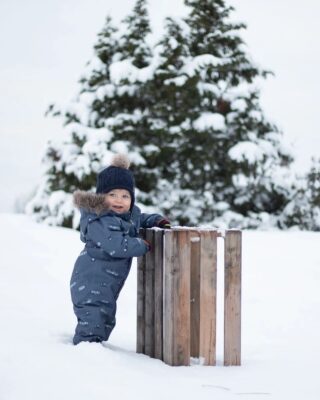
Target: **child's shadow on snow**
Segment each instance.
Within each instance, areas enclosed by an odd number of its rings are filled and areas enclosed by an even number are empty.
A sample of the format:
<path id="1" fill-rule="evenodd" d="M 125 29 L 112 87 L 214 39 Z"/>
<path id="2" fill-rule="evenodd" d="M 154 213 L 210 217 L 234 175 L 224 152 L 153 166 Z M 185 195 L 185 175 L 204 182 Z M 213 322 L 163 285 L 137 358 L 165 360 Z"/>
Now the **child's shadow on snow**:
<path id="1" fill-rule="evenodd" d="M 120 353 L 130 354 L 128 355 L 132 354 L 136 355 L 136 352 L 133 350 L 127 349 L 110 343 L 105 341 L 100 344 L 105 348 L 111 351 L 122 352 Z"/>
<path id="2" fill-rule="evenodd" d="M 73 335 L 65 333 L 58 335 L 59 342 L 63 344 L 69 345 L 73 345 Z"/>

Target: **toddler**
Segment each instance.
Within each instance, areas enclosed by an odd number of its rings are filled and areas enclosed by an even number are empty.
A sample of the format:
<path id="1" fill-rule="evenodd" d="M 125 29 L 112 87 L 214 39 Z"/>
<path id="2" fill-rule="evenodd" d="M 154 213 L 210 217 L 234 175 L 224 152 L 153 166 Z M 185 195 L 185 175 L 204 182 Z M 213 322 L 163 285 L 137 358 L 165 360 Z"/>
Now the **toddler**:
<path id="1" fill-rule="evenodd" d="M 162 228 L 170 228 L 170 221 L 158 214 L 143 214 L 135 204 L 134 183 L 133 173 L 129 170 L 129 161 L 127 156 L 119 154 L 114 156 L 111 165 L 98 174 L 97 180 L 96 193 L 78 191 L 74 192 L 74 203 L 81 211 L 80 230 L 80 238 L 86 245 L 76 260 L 71 278 L 70 287 L 74 311 L 78 321 L 73 340 L 75 345 L 83 341 L 90 342 L 107 341 L 115 325 L 116 302 L 130 270 L 132 258 L 142 256 L 150 250 L 150 244 L 138 237 L 139 228 L 150 228 L 156 226 Z"/>

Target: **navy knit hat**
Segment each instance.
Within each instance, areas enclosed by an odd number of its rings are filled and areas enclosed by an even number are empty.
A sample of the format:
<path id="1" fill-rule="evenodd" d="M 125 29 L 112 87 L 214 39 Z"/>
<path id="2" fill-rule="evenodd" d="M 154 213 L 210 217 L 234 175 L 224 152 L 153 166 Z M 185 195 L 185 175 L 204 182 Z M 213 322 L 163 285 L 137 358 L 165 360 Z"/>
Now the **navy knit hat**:
<path id="1" fill-rule="evenodd" d="M 107 193 L 114 189 L 124 189 L 128 190 L 131 196 L 131 210 L 134 204 L 135 198 L 134 192 L 135 186 L 134 178 L 132 172 L 128 169 L 130 165 L 130 162 L 127 156 L 123 154 L 116 154 L 113 158 L 111 162 L 110 166 L 101 171 L 97 176 L 96 193 Z"/>

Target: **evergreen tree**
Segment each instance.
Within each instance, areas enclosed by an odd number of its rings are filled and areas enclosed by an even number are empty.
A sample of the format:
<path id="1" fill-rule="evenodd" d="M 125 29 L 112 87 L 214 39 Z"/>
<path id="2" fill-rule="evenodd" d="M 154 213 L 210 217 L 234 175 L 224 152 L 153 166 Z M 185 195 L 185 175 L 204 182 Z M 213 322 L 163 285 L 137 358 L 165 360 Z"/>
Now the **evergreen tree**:
<path id="1" fill-rule="evenodd" d="M 298 227 L 301 229 L 316 231 L 320 231 L 320 159 L 317 160 L 313 159 L 311 167 L 306 175 L 297 180 L 295 187 L 295 192 L 292 199 L 288 204 L 285 209 L 281 219 L 279 221 L 279 226 L 284 229 L 291 227 Z"/>
<path id="2" fill-rule="evenodd" d="M 117 88 L 117 114 L 112 124 L 111 128 L 114 134 L 112 141 L 120 141 L 123 149 L 129 151 L 138 155 L 139 150 L 136 150 L 136 144 L 141 144 L 141 141 L 146 141 L 147 131 L 145 127 L 145 119 L 150 103 L 149 95 L 145 92 L 145 82 L 152 71 L 151 65 L 153 57 L 152 51 L 147 42 L 148 36 L 151 32 L 146 5 L 146 0 L 138 0 L 136 3 L 132 13 L 122 21 L 122 34 L 119 39 L 119 58 L 118 62 L 114 62 L 111 68 L 113 75 L 113 82 Z M 140 140 L 136 138 L 139 134 Z M 140 158 L 137 156 L 136 161 Z M 124 142 L 126 145 L 124 149 Z"/>
<path id="3" fill-rule="evenodd" d="M 203 202 L 201 220 L 208 221 L 222 217 L 229 225 L 254 226 L 260 212 L 280 213 L 286 203 L 287 191 L 281 186 L 277 187 L 273 178 L 276 169 L 288 166 L 292 159 L 281 143 L 281 135 L 277 128 L 266 121 L 259 105 L 259 94 L 253 83 L 256 78 L 266 76 L 268 71 L 261 71 L 250 61 L 238 32 L 244 25 L 229 22 L 229 17 L 232 7 L 227 7 L 224 0 L 185 0 L 190 9 L 186 22 L 190 29 L 188 37 L 191 59 L 188 74 L 195 77 L 195 81 L 201 100 L 196 99 L 190 111 L 190 127 L 185 132 L 186 139 L 181 150 L 183 161 L 188 160 L 188 172 L 187 181 L 191 182 L 198 197 L 204 192 L 208 201 Z M 202 165 L 206 172 L 200 174 Z"/>
<path id="4" fill-rule="evenodd" d="M 48 170 L 43 183 L 28 208 L 46 222 L 66 226 L 77 226 L 71 203 L 71 193 L 78 188 L 88 190 L 94 189 L 96 172 L 107 164 L 112 152 L 128 152 L 133 164 L 137 188 L 137 199 L 146 206 L 154 207 L 166 214 L 176 223 L 188 224 L 211 223 L 221 226 L 257 227 L 270 216 L 278 218 L 287 203 L 292 189 L 288 176 L 292 158 L 282 143 L 282 136 L 277 127 L 266 120 L 259 104 L 259 93 L 254 84 L 256 79 L 267 76 L 268 72 L 257 68 L 247 54 L 239 32 L 245 25 L 230 22 L 229 15 L 233 8 L 227 7 L 224 0 L 185 0 L 190 15 L 183 20 L 167 19 L 165 33 L 157 45 L 151 49 L 147 40 L 150 30 L 145 0 L 138 0 L 131 14 L 123 21 L 118 32 L 109 17 L 94 48 L 95 54 L 80 81 L 79 96 L 65 109 L 50 108 L 51 114 L 63 116 L 66 134 L 63 143 L 49 144 L 46 156 Z"/>
<path id="5" fill-rule="evenodd" d="M 94 49 L 94 57 L 87 63 L 86 68 L 79 82 L 80 86 L 79 95 L 65 107 L 57 107 L 51 104 L 46 114 L 63 117 L 64 121 L 64 135 L 63 140 L 49 141 L 43 161 L 46 166 L 46 173 L 36 192 L 35 196 L 27 205 L 26 212 L 35 214 L 37 219 L 52 225 L 59 225 L 69 227 L 78 227 L 79 220 L 72 203 L 72 194 L 76 189 L 91 190 L 95 185 L 96 174 L 108 161 L 113 154 L 109 149 L 108 144 L 112 136 L 112 132 L 108 127 L 108 118 L 112 120 L 116 110 L 116 87 L 111 83 L 110 66 L 118 56 L 119 45 L 116 36 L 116 30 L 110 17 L 107 17 L 103 29 L 98 35 L 98 39 Z"/>
<path id="6" fill-rule="evenodd" d="M 148 13 L 146 5 L 146 0 L 138 0 L 135 5 L 132 13 L 126 18 L 124 20 L 125 31 L 120 42 L 121 44 L 121 59 L 132 59 L 132 64 L 138 68 L 143 68 L 149 65 L 152 57 L 152 52 L 146 41 L 147 36 L 151 33 L 151 30 Z"/>
<path id="7" fill-rule="evenodd" d="M 64 121 L 64 140 L 48 143 L 44 160 L 47 170 L 35 196 L 27 206 L 27 212 L 35 214 L 38 219 L 49 224 L 78 227 L 78 215 L 72 205 L 72 194 L 75 189 L 94 190 L 96 174 L 107 165 L 113 152 L 128 151 L 134 156 L 134 142 L 130 143 L 130 137 L 141 130 L 143 123 L 141 116 L 146 106 L 146 99 L 143 92 L 143 84 L 148 64 L 152 58 L 152 51 L 145 42 L 145 38 L 151 30 L 149 24 L 145 0 L 138 0 L 132 13 L 123 22 L 123 35 L 113 26 L 111 17 L 107 17 L 105 24 L 94 47 L 94 57 L 88 63 L 80 81 L 79 95 L 65 108 L 51 105 L 47 114 L 62 117 Z M 138 152 L 134 160 L 139 160 Z"/>
<path id="8" fill-rule="evenodd" d="M 176 221 L 185 224 L 196 224 L 200 222 L 213 222 L 219 225 L 250 227 L 258 226 L 267 213 L 280 215 L 287 201 L 291 188 L 285 183 L 292 158 L 282 143 L 282 136 L 277 127 L 266 120 L 259 105 L 259 94 L 254 84 L 256 78 L 267 76 L 268 72 L 257 68 L 246 53 L 242 40 L 237 33 L 245 25 L 231 23 L 228 18 L 233 7 L 227 7 L 223 0 L 185 0 L 190 10 L 188 17 L 181 23 L 168 19 L 165 36 L 157 48 L 163 61 L 159 63 L 152 80 L 147 83 L 154 100 L 149 127 L 149 140 L 154 145 L 149 152 L 143 152 L 144 163 L 139 167 L 139 188 L 143 188 L 145 204 L 162 205 L 163 211 Z"/>
<path id="9" fill-rule="evenodd" d="M 182 188 L 181 183 L 185 176 L 186 171 L 179 161 L 179 149 L 186 139 L 181 129 L 190 110 L 190 99 L 194 96 L 199 97 L 197 91 L 192 89 L 192 82 L 194 78 L 186 75 L 183 69 L 190 53 L 184 35 L 184 24 L 171 18 L 166 18 L 166 33 L 162 40 L 158 43 L 155 49 L 156 59 L 153 79 L 146 82 L 146 91 L 150 93 L 152 101 L 148 118 L 148 136 L 146 141 L 141 144 L 141 152 L 144 162 L 137 166 L 137 183 L 140 190 L 140 198 L 143 203 L 149 205 L 160 205 L 163 212 L 179 223 L 190 222 L 190 215 L 199 213 L 196 208 L 186 207 L 187 203 L 192 199 L 188 196 L 193 194 L 188 187 Z M 188 85 L 188 90 L 179 89 Z"/>

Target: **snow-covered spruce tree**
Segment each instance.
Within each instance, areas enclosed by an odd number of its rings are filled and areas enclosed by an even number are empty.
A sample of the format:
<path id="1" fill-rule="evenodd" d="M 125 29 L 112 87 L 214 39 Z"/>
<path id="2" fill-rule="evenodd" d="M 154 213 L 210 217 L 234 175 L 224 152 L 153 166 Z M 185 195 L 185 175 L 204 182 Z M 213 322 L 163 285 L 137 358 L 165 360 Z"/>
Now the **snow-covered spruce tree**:
<path id="1" fill-rule="evenodd" d="M 148 13 L 146 5 L 146 0 L 137 0 L 132 13 L 125 18 L 124 21 L 125 30 L 120 40 L 121 54 L 121 59 L 130 59 L 133 65 L 139 68 L 147 67 L 150 63 L 152 56 L 151 50 L 146 40 L 147 36 L 151 33 L 151 30 Z"/>
<path id="2" fill-rule="evenodd" d="M 53 105 L 49 106 L 48 114 L 61 117 L 64 121 L 64 130 L 62 140 L 52 141 L 48 143 L 43 161 L 46 168 L 45 174 L 42 181 L 38 187 L 34 198 L 27 204 L 26 211 L 35 215 L 37 219 L 52 225 L 59 225 L 69 227 L 78 227 L 77 215 L 72 204 L 72 194 L 75 189 L 91 190 L 95 185 L 95 177 L 97 172 L 106 165 L 112 155 L 108 145 L 112 134 L 106 122 L 107 117 L 111 117 L 118 111 L 117 102 L 115 94 L 116 90 L 110 79 L 110 66 L 118 56 L 118 44 L 116 36 L 116 30 L 113 25 L 110 17 L 107 17 L 104 27 L 98 35 L 98 40 L 94 47 L 94 57 L 87 63 L 86 68 L 79 82 L 80 88 L 79 93 L 76 98 L 64 107 L 57 107 Z"/>
<path id="3" fill-rule="evenodd" d="M 117 144 L 117 150 L 113 144 L 115 150 L 129 151 L 132 159 L 137 165 L 144 160 L 140 156 L 140 147 L 148 141 L 147 117 L 150 106 L 150 94 L 145 91 L 145 83 L 152 74 L 152 68 L 153 56 L 152 51 L 146 40 L 151 31 L 146 6 L 146 0 L 138 0 L 136 3 L 132 13 L 122 21 L 122 33 L 119 39 L 119 57 L 114 62 L 110 68 L 113 83 L 117 89 L 117 111 L 114 116 L 114 119 L 109 121 L 109 125 L 112 130 L 113 134 L 112 142 Z"/>
<path id="4" fill-rule="evenodd" d="M 78 227 L 78 215 L 72 205 L 72 194 L 75 189 L 92 190 L 95 186 L 96 173 L 107 165 L 114 152 L 128 151 L 136 164 L 143 161 L 139 154 L 134 152 L 135 144 L 129 140 L 136 132 L 143 133 L 140 127 L 144 125 L 141 115 L 146 107 L 146 97 L 143 93 L 143 83 L 150 74 L 150 70 L 147 66 L 152 58 L 151 49 L 145 44 L 145 37 L 150 31 L 145 0 L 138 0 L 131 15 L 125 19 L 119 29 L 115 28 L 110 17 L 108 17 L 95 45 L 93 58 L 88 62 L 79 82 L 80 86 L 79 93 L 72 102 L 63 107 L 50 106 L 48 114 L 61 117 L 64 122 L 64 138 L 48 144 L 44 160 L 46 167 L 46 173 L 34 197 L 27 206 L 27 211 L 48 224 L 74 227 Z"/>
<path id="5" fill-rule="evenodd" d="M 122 136 L 125 129 L 131 132 L 128 136 L 131 148 L 142 157 L 134 166 L 137 173 L 137 185 L 140 190 L 138 198 L 146 205 L 157 205 L 176 222 L 191 224 L 202 222 L 213 222 L 220 225 L 253 227 L 261 224 L 261 219 L 266 220 L 270 214 L 280 214 L 287 201 L 290 185 L 285 186 L 283 182 L 292 158 L 281 142 L 281 134 L 276 127 L 266 120 L 259 105 L 259 94 L 254 85 L 255 78 L 266 77 L 267 72 L 259 69 L 251 62 L 237 33 L 245 25 L 231 23 L 228 18 L 232 8 L 226 6 L 224 1 L 185 1 L 191 11 L 185 21 L 178 21 L 168 18 L 164 37 L 154 50 L 153 73 L 140 88 L 145 106 L 139 105 L 138 99 L 134 99 L 134 114 L 140 115 L 135 125 L 128 120 L 120 129 Z"/>
<path id="6" fill-rule="evenodd" d="M 183 182 L 187 175 L 186 167 L 188 159 L 181 160 L 181 154 L 180 150 L 187 138 L 182 129 L 191 109 L 190 105 L 200 98 L 193 81 L 195 77 L 188 77 L 183 70 L 189 55 L 189 49 L 184 36 L 184 24 L 171 18 L 166 18 L 166 34 L 154 49 L 155 55 L 155 69 L 152 79 L 146 80 L 145 91 L 150 94 L 151 102 L 147 118 L 148 135 L 147 139 L 141 147 L 141 155 L 146 162 L 136 165 L 137 175 L 137 183 L 140 190 L 140 197 L 144 204 L 160 206 L 163 213 L 169 215 L 172 220 L 181 224 L 198 222 L 201 212 L 198 207 L 199 199 L 194 198 L 191 181 L 183 187 Z"/>
<path id="7" fill-rule="evenodd" d="M 137 193 L 137 199 L 146 205 L 155 204 L 147 200 L 153 184 L 159 179 L 154 179 L 154 167 L 146 155 L 150 154 L 154 137 L 150 135 L 152 123 L 152 110 L 155 101 L 153 93 L 148 82 L 152 79 L 155 67 L 159 58 L 154 56 L 151 48 L 148 44 L 148 38 L 151 31 L 146 5 L 146 0 L 138 0 L 131 14 L 123 20 L 124 27 L 122 29 L 123 33 L 119 40 L 119 60 L 113 63 L 111 67 L 112 78 L 119 94 L 117 99 L 119 111 L 109 126 L 113 133 L 111 149 L 115 151 L 120 151 L 129 153 L 136 179 Z"/>
<path id="8" fill-rule="evenodd" d="M 65 136 L 63 142 L 48 145 L 47 157 L 48 173 L 28 208 L 48 223 L 76 227 L 71 201 L 71 194 L 76 188 L 93 189 L 95 185 L 95 174 L 108 162 L 111 152 L 129 152 L 136 175 L 138 200 L 144 204 L 154 206 L 170 216 L 174 222 L 192 224 L 208 222 L 220 225 L 254 227 L 271 214 L 278 215 L 286 203 L 289 189 L 281 183 L 292 158 L 281 144 L 281 135 L 277 128 L 266 121 L 259 105 L 259 95 L 253 84 L 255 78 L 267 76 L 267 72 L 261 71 L 253 65 L 246 53 L 241 39 L 237 33 L 244 25 L 229 22 L 229 14 L 232 9 L 219 0 L 185 1 L 190 10 L 188 18 L 178 22 L 167 18 L 166 33 L 152 52 L 145 39 L 150 31 L 145 0 L 138 0 L 132 13 L 125 19 L 118 33 L 108 19 L 95 47 L 95 54 L 80 82 L 80 92 L 75 101 L 63 110 L 50 109 L 52 114 L 59 114 L 64 118 Z"/>
<path id="9" fill-rule="evenodd" d="M 284 229 L 291 227 L 296 227 L 307 230 L 316 231 L 320 231 L 320 159 L 317 160 L 313 159 L 311 167 L 307 174 L 296 181 L 295 186 L 295 192 L 292 199 L 285 208 L 282 217 L 279 222 L 279 226 Z"/>
<path id="10" fill-rule="evenodd" d="M 233 10 L 222 0 L 185 0 L 190 12 L 183 24 L 168 23 L 166 35 L 161 44 L 165 50 L 161 55 L 169 61 L 162 63 L 156 71 L 154 79 L 161 82 L 155 95 L 157 99 L 154 113 L 164 111 L 161 146 L 170 149 L 165 154 L 159 149 L 155 168 L 168 170 L 169 179 L 162 179 L 166 176 L 163 170 L 152 198 L 157 199 L 162 198 L 165 211 L 170 212 L 178 222 L 195 224 L 201 222 L 212 222 L 218 225 L 257 227 L 271 215 L 280 215 L 287 202 L 290 188 L 288 178 L 290 174 L 288 168 L 293 158 L 282 143 L 282 136 L 277 127 L 266 120 L 259 104 L 259 93 L 254 83 L 255 79 L 265 77 L 269 73 L 256 67 L 246 53 L 243 42 L 238 33 L 245 25 L 230 22 L 229 14 Z M 164 129 L 172 135 L 166 136 Z"/>

